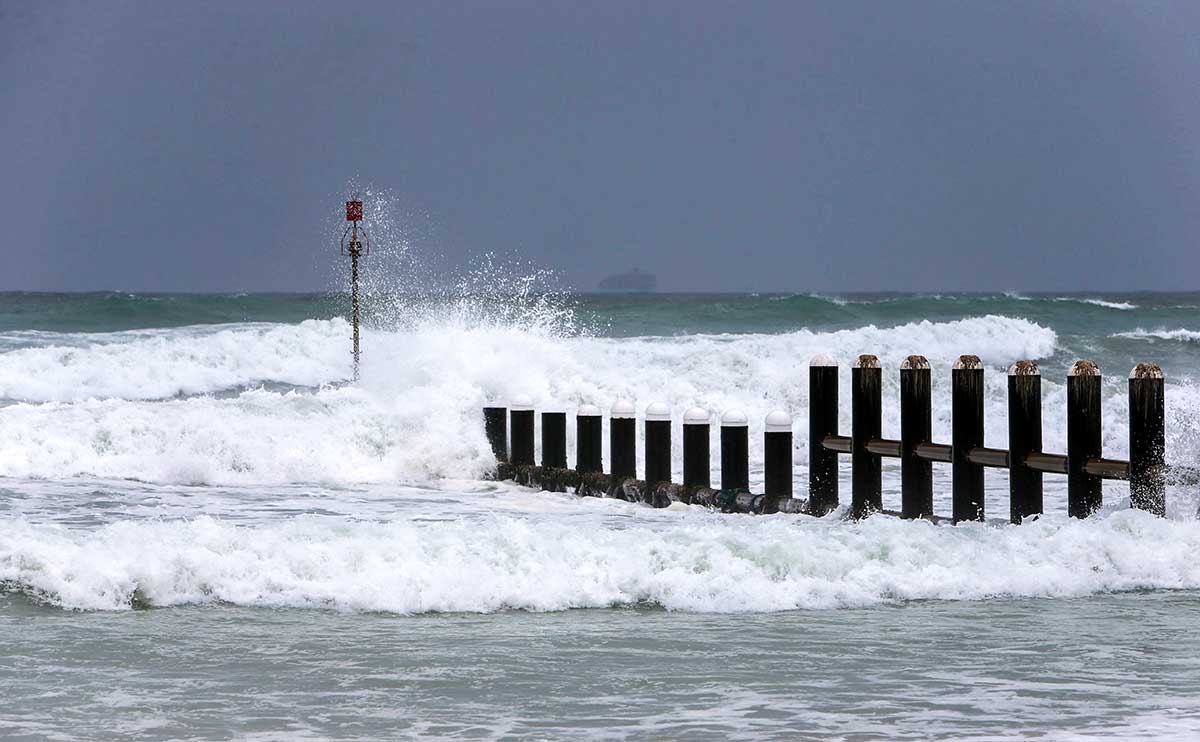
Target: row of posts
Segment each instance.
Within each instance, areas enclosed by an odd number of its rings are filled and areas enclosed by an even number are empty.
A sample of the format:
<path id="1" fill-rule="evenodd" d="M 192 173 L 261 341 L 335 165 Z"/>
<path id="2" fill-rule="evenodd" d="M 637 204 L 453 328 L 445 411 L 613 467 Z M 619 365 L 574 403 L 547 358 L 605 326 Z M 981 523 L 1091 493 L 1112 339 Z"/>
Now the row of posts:
<path id="1" fill-rule="evenodd" d="M 528 397 L 518 397 L 509 408 L 493 407 L 484 408 L 486 430 L 495 455 L 517 467 L 535 465 L 535 413 Z M 775 498 L 790 498 L 793 493 L 793 420 L 786 412 L 776 411 L 766 416 L 764 438 L 764 493 Z M 648 488 L 672 481 L 671 409 L 662 401 L 648 405 L 644 414 L 644 480 Z M 748 418 L 738 410 L 726 411 L 720 420 L 720 473 L 722 490 L 743 491 L 749 490 L 748 441 Z M 683 485 L 689 487 L 711 487 L 710 416 L 706 409 L 694 407 L 686 411 L 683 421 Z M 621 399 L 611 407 L 609 435 L 610 453 L 610 476 L 616 480 L 636 478 L 636 410 L 632 404 Z M 595 405 L 581 405 L 576 414 L 576 471 L 583 473 L 602 473 L 602 413 Z M 566 469 L 566 412 L 542 412 L 541 417 L 542 468 Z M 511 451 L 508 444 L 511 425 Z"/>
<path id="2" fill-rule="evenodd" d="M 809 364 L 809 487 L 806 511 L 820 516 L 838 507 L 839 453 L 851 458 L 851 509 L 856 518 L 882 509 L 882 457 L 899 458 L 901 465 L 901 517 L 933 517 L 933 462 L 951 464 L 953 521 L 984 519 L 984 468 L 1006 468 L 1009 474 L 1011 522 L 1043 512 L 1043 473 L 1067 475 L 1069 515 L 1083 518 L 1100 508 L 1103 479 L 1129 479 L 1132 506 L 1161 514 L 1165 511 L 1164 378 L 1155 364 L 1138 364 L 1129 376 L 1129 462 L 1103 459 L 1101 443 L 1101 379 L 1098 367 L 1091 360 L 1074 363 L 1067 377 L 1067 455 L 1044 453 L 1042 431 L 1041 376 L 1036 362 L 1020 360 L 1008 369 L 1008 450 L 984 447 L 984 367 L 977 356 L 961 356 L 951 374 L 952 435 L 949 446 L 932 442 L 931 366 L 923 356 L 908 356 L 900 366 L 900 440 L 882 438 L 882 368 L 875 355 L 862 355 L 851 369 L 851 436 L 839 436 L 838 366 L 826 356 L 817 356 Z M 534 465 L 534 411 L 529 398 L 518 398 L 510 408 L 485 407 L 486 430 L 497 457 L 515 466 Z M 778 410 L 764 420 L 764 494 L 773 499 L 793 496 L 792 417 Z M 748 422 L 743 412 L 727 411 L 720 420 L 721 490 L 748 489 Z M 646 407 L 644 438 L 645 481 L 648 486 L 671 481 L 671 416 L 669 406 L 658 401 Z M 703 408 L 691 408 L 683 418 L 683 485 L 710 488 L 710 415 Z M 636 479 L 635 407 L 619 400 L 610 411 L 611 477 Z M 602 411 L 593 405 L 583 405 L 576 416 L 576 468 L 580 473 L 601 472 Z M 543 467 L 566 469 L 566 412 L 543 412 L 541 430 Z M 508 447 L 507 424 L 511 426 L 511 452 Z"/>

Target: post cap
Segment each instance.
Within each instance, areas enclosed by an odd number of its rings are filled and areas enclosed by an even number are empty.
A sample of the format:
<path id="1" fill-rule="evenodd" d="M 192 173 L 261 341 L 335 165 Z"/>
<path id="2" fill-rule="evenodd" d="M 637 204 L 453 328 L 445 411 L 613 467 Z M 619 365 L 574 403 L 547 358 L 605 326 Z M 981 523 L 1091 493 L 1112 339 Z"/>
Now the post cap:
<path id="1" fill-rule="evenodd" d="M 632 403 L 623 399 L 618 399 L 612 406 L 610 413 L 610 417 L 620 419 L 636 417 L 636 409 Z"/>
<path id="2" fill-rule="evenodd" d="M 1074 363 L 1068 373 L 1068 377 L 1079 377 L 1092 376 L 1099 377 L 1101 374 L 1098 366 L 1094 361 L 1088 360 L 1079 360 Z"/>
<path id="3" fill-rule="evenodd" d="M 860 368 L 877 369 L 881 367 L 878 357 L 872 354 L 863 354 L 858 356 L 853 367 Z"/>
<path id="4" fill-rule="evenodd" d="M 724 427 L 746 427 L 748 424 L 748 419 L 745 413 L 737 409 L 729 409 L 721 416 L 721 425 Z"/>
<path id="5" fill-rule="evenodd" d="M 1160 367 L 1154 363 L 1143 362 L 1136 365 L 1131 371 L 1129 377 L 1131 380 L 1136 379 L 1163 379 L 1164 375 Z"/>
<path id="6" fill-rule="evenodd" d="M 1040 376 L 1040 371 L 1039 366 L 1035 361 L 1029 360 L 1020 360 L 1015 362 L 1008 368 L 1008 376 Z"/>
<path id="7" fill-rule="evenodd" d="M 683 421 L 686 424 L 705 424 L 709 423 L 710 417 L 709 412 L 702 407 L 695 406 L 688 409 L 684 414 Z"/>
<path id="8" fill-rule="evenodd" d="M 577 417 L 593 417 L 602 415 L 599 407 L 591 404 L 582 404 L 577 410 Z"/>
<path id="9" fill-rule="evenodd" d="M 837 365 L 836 361 L 831 356 L 821 353 L 819 353 L 812 358 L 809 363 L 809 367 L 836 367 Z"/>
<path id="10" fill-rule="evenodd" d="M 670 408 L 666 403 L 661 402 L 653 402 L 648 405 L 645 411 L 645 416 L 646 420 L 657 421 L 665 420 L 669 421 L 671 417 Z"/>
<path id="11" fill-rule="evenodd" d="M 533 400 L 529 395 L 523 394 L 514 396 L 510 404 L 510 410 L 517 411 L 525 411 L 533 409 Z"/>
<path id="12" fill-rule="evenodd" d="M 791 432 L 793 421 L 791 416 L 786 411 L 776 410 L 771 412 L 765 417 L 764 424 L 766 432 Z"/>
<path id="13" fill-rule="evenodd" d="M 983 365 L 980 359 L 977 355 L 961 355 L 955 363 L 952 369 L 959 370 L 983 370 Z"/>
<path id="14" fill-rule="evenodd" d="M 900 365 L 901 370 L 928 370 L 931 368 L 928 359 L 922 355 L 909 355 Z"/>

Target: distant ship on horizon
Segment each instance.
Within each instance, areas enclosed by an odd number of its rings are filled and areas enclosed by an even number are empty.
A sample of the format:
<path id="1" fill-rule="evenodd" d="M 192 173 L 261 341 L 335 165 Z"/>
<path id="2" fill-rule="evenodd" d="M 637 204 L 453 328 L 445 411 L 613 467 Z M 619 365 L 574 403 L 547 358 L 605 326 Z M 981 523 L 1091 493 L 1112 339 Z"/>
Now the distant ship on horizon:
<path id="1" fill-rule="evenodd" d="M 624 273 L 611 275 L 604 278 L 597 284 L 597 288 L 602 291 L 627 292 L 655 292 L 657 287 L 657 279 L 654 274 L 643 272 L 636 268 L 631 271 Z"/>

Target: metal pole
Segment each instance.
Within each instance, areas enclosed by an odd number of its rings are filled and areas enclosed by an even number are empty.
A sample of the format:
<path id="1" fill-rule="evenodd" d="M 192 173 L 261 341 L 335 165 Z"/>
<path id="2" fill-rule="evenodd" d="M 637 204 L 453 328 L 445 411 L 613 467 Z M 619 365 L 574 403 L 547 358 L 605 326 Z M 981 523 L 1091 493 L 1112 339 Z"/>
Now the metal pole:
<path id="1" fill-rule="evenodd" d="M 353 338 L 352 342 L 353 372 L 354 380 L 358 380 L 360 376 L 359 366 L 360 362 L 360 334 L 359 330 L 360 320 L 359 289 L 359 259 L 361 250 L 358 246 L 357 231 L 357 222 L 353 228 L 350 252 L 351 260 L 351 277 L 352 327 Z"/>

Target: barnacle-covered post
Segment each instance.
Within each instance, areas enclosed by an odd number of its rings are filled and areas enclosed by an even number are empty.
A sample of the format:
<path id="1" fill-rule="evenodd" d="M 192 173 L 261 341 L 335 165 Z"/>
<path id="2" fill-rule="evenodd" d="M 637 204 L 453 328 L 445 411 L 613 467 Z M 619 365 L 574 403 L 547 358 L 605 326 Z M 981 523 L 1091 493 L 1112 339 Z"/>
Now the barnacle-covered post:
<path id="1" fill-rule="evenodd" d="M 1084 518 L 1096 512 L 1102 505 L 1102 478 L 1086 471 L 1085 467 L 1089 459 L 1102 457 L 1101 402 L 1101 373 L 1096 363 L 1089 360 L 1076 361 L 1069 372 L 1067 382 L 1067 444 L 1068 514 L 1073 517 Z"/>
<path id="2" fill-rule="evenodd" d="M 710 416 L 707 410 L 701 407 L 692 407 L 685 412 L 683 420 L 683 485 L 690 487 L 709 487 L 711 476 L 710 453 Z"/>
<path id="3" fill-rule="evenodd" d="M 793 421 L 791 415 L 780 409 L 768 414 L 764 421 L 764 494 L 769 498 L 791 498 L 793 494 Z"/>
<path id="4" fill-rule="evenodd" d="M 816 355 L 809 363 L 809 488 L 808 506 L 811 513 L 819 516 L 824 515 L 837 507 L 839 498 L 838 463 L 838 453 L 825 449 L 823 442 L 826 437 L 838 434 L 838 367 L 833 359 L 825 355 Z"/>
<path id="5" fill-rule="evenodd" d="M 882 372 L 880 362 L 875 355 L 865 354 L 859 356 L 851 372 L 852 392 L 852 432 L 851 436 L 852 488 L 852 511 L 854 517 L 860 518 L 882 509 L 882 461 L 880 456 L 868 450 L 868 443 L 881 437 L 882 396 Z"/>
<path id="6" fill-rule="evenodd" d="M 576 461 L 576 471 L 580 473 L 602 473 L 602 417 L 600 409 L 594 405 L 585 404 L 578 407 L 576 421 L 576 442 L 577 446 Z"/>
<path id="7" fill-rule="evenodd" d="M 487 439 L 498 462 L 507 462 L 508 456 L 507 408 L 503 407 L 490 406 L 483 409 L 485 422 L 485 431 Z"/>
<path id="8" fill-rule="evenodd" d="M 652 491 L 656 485 L 662 482 L 671 483 L 671 415 L 669 406 L 662 402 L 654 402 L 647 406 L 645 413 L 644 453 L 645 463 L 645 479 L 647 491 Z"/>
<path id="9" fill-rule="evenodd" d="M 962 355 L 954 365 L 952 372 L 952 504 L 954 522 L 973 520 L 983 520 L 985 515 L 984 494 L 984 467 L 969 460 L 968 456 L 971 450 L 984 445 L 984 367 L 977 355 Z"/>
<path id="10" fill-rule="evenodd" d="M 749 489 L 748 466 L 748 420 L 745 414 L 738 409 L 726 410 L 721 419 L 720 439 L 721 489 L 731 491 Z"/>
<path id="11" fill-rule="evenodd" d="M 1019 523 L 1026 517 L 1043 513 L 1043 473 L 1027 466 L 1026 462 L 1030 454 L 1042 452 L 1041 376 L 1037 363 L 1029 359 L 1014 362 L 1008 371 L 1008 428 L 1009 450 L 1010 516 L 1011 523 Z"/>
<path id="12" fill-rule="evenodd" d="M 1131 372 L 1129 382 L 1130 497 L 1132 506 L 1161 516 L 1165 514 L 1165 415 L 1164 376 L 1160 367 L 1152 363 L 1138 363 Z"/>
<path id="13" fill-rule="evenodd" d="M 932 440 L 931 368 L 927 359 L 920 355 L 910 355 L 902 363 L 900 369 L 900 410 L 901 430 L 900 447 L 901 469 L 901 514 L 903 518 L 926 518 L 933 515 L 933 481 L 932 462 L 917 455 L 917 447 Z"/>
<path id="14" fill-rule="evenodd" d="M 541 416 L 542 422 L 541 436 L 542 446 L 542 467 L 557 468 L 565 469 L 567 465 L 566 446 L 566 413 L 559 411 L 543 412 Z"/>
<path id="15" fill-rule="evenodd" d="M 636 479 L 636 412 L 633 404 L 625 400 L 617 400 L 612 406 L 610 413 L 610 472 L 614 483 L 619 483 L 625 479 Z"/>
<path id="16" fill-rule="evenodd" d="M 531 466 L 535 463 L 534 444 L 534 413 L 532 399 L 526 395 L 518 395 L 512 400 L 509 410 L 510 419 L 509 423 L 511 438 L 510 451 L 511 463 L 515 466 L 527 465 Z"/>

